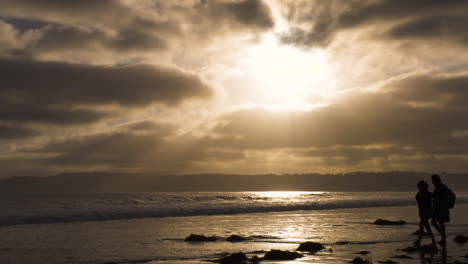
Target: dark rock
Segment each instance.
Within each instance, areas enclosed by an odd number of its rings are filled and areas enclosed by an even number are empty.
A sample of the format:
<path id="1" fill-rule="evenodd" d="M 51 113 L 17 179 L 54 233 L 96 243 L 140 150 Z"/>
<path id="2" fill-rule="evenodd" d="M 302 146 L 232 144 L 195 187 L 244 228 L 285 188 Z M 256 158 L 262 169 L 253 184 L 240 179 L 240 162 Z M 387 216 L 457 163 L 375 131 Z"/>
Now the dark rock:
<path id="1" fill-rule="evenodd" d="M 339 241 L 334 244 L 338 245 L 346 245 L 350 243 L 349 241 Z"/>
<path id="2" fill-rule="evenodd" d="M 237 235 L 232 235 L 228 237 L 227 240 L 227 241 L 232 242 L 239 242 L 248 240 L 250 239 Z"/>
<path id="3" fill-rule="evenodd" d="M 243 264 L 248 263 L 249 259 L 248 258 L 244 253 L 240 252 L 238 253 L 234 253 L 228 256 L 222 258 L 216 261 L 216 262 L 224 264 Z"/>
<path id="4" fill-rule="evenodd" d="M 412 259 L 414 258 L 407 255 L 395 255 L 390 257 L 392 258 L 407 259 Z"/>
<path id="5" fill-rule="evenodd" d="M 468 237 L 463 235 L 457 235 L 454 239 L 455 242 L 458 243 L 462 244 L 468 242 Z"/>
<path id="6" fill-rule="evenodd" d="M 357 264 L 364 264 L 366 263 L 364 259 L 360 257 L 356 256 L 358 257 L 356 257 L 351 261 L 350 262 L 350 263 Z"/>
<path id="7" fill-rule="evenodd" d="M 212 242 L 217 240 L 217 238 L 215 236 L 209 237 L 202 235 L 198 235 L 192 234 L 186 238 L 185 237 L 185 241 L 190 242 Z"/>
<path id="8" fill-rule="evenodd" d="M 321 250 L 325 249 L 325 248 L 321 243 L 313 242 L 304 242 L 299 245 L 299 247 L 295 250 L 302 251 L 312 252 L 314 253 Z"/>
<path id="9" fill-rule="evenodd" d="M 436 246 L 428 245 L 425 245 L 421 246 L 416 246 L 408 247 L 404 249 L 401 250 L 404 251 L 408 253 L 413 253 L 417 252 L 426 253 L 437 253 L 437 251 L 438 251 Z"/>
<path id="10" fill-rule="evenodd" d="M 377 225 L 404 225 L 407 223 L 404 220 L 394 221 L 382 219 L 378 219 L 376 220 L 375 220 L 374 224 Z"/>
<path id="11" fill-rule="evenodd" d="M 330 248 L 329 247 L 328 252 L 333 252 L 333 250 L 334 249 Z"/>
<path id="12" fill-rule="evenodd" d="M 368 251 L 358 251 L 360 252 L 356 252 L 355 254 L 366 255 L 372 252 Z"/>
<path id="13" fill-rule="evenodd" d="M 278 250 L 272 250 L 268 252 L 267 252 L 264 257 L 263 259 L 266 260 L 295 260 L 295 259 L 303 257 L 303 255 L 297 252 L 284 251 Z"/>
<path id="14" fill-rule="evenodd" d="M 256 250 L 258 251 L 254 251 L 250 253 L 258 254 L 262 253 L 266 253 L 266 251 L 264 250 Z"/>
<path id="15" fill-rule="evenodd" d="M 387 260 L 385 261 L 381 261 L 377 263 L 388 264 L 395 264 L 400 263 L 392 260 Z"/>

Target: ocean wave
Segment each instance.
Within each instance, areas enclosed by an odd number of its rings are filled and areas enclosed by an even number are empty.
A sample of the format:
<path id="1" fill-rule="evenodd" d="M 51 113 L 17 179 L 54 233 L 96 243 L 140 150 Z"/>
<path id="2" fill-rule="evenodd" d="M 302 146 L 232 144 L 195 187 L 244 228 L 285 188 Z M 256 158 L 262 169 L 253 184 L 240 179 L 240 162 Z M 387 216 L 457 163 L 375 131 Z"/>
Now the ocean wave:
<path id="1" fill-rule="evenodd" d="M 360 194 L 347 193 L 343 194 L 303 194 L 292 197 L 278 197 L 259 194 L 237 194 L 227 195 L 194 193 L 196 194 L 132 194 L 104 195 L 92 197 L 58 197 L 43 199 L 36 199 L 34 203 L 30 201 L 11 201 L 0 216 L 0 225 L 55 223 L 90 221 L 98 221 L 143 218 L 201 216 L 258 213 L 337 209 L 398 206 L 407 206 L 415 204 L 412 194 L 380 194 L 376 193 Z M 461 195 L 456 203 L 468 203 L 468 195 Z"/>

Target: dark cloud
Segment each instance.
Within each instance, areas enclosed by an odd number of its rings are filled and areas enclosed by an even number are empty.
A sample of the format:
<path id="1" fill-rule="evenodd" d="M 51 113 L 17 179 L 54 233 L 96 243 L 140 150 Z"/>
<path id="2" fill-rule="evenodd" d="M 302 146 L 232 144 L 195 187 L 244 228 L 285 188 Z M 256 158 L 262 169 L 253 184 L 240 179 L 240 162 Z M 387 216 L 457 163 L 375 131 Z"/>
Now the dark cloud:
<path id="1" fill-rule="evenodd" d="M 24 32 L 33 29 L 38 29 L 47 26 L 49 23 L 43 21 L 25 18 L 19 18 L 1 17 L 0 15 L 0 20 L 2 20 L 10 25 L 14 28 L 21 32 Z"/>
<path id="2" fill-rule="evenodd" d="M 176 108 L 183 102 L 194 99 L 206 99 L 213 95 L 213 89 L 198 76 L 178 68 L 135 63 L 154 61 L 161 63 L 173 61 L 222 78 L 229 74 L 212 71 L 211 63 L 223 68 L 227 56 L 213 57 L 231 47 L 219 49 L 216 40 L 230 40 L 230 36 L 242 36 L 242 41 L 274 28 L 272 12 L 264 0 L 178 1 L 123 1 L 19 0 L 0 2 L 0 138 L 5 146 L 34 137 L 12 155 L 6 154 L 0 160 L 0 166 L 9 173 L 48 170 L 119 169 L 144 172 L 188 172 L 192 169 L 205 170 L 267 170 L 269 165 L 296 169 L 313 160 L 317 166 L 335 166 L 341 168 L 421 168 L 437 169 L 445 163 L 461 169 L 468 153 L 465 147 L 468 142 L 468 106 L 468 74 L 426 74 L 392 79 L 390 75 L 419 69 L 410 69 L 413 64 L 396 69 L 378 63 L 377 70 L 363 71 L 374 57 L 363 58 L 358 67 L 349 71 L 367 75 L 358 81 L 347 83 L 347 75 L 335 76 L 340 85 L 354 86 L 358 83 L 369 83 L 382 76 L 389 80 L 375 92 L 355 92 L 325 107 L 306 112 L 271 111 L 262 109 L 246 109 L 223 115 L 215 121 L 211 120 L 218 110 Z M 285 8 L 285 14 L 290 23 L 290 31 L 281 35 L 284 42 L 305 46 L 329 46 L 341 32 L 356 33 L 352 40 L 351 57 L 367 52 L 356 40 L 362 36 L 380 41 L 376 47 L 391 40 L 397 44 L 416 43 L 438 44 L 442 42 L 463 47 L 468 43 L 466 29 L 468 2 L 464 0 L 445 2 L 433 0 L 348 0 L 286 0 L 277 2 Z M 140 111 L 159 104 L 166 105 L 164 117 L 152 113 L 142 116 Z M 349 60 L 344 48 L 335 54 L 333 64 L 347 65 Z M 392 55 L 372 49 L 372 55 L 386 60 Z M 214 122 L 206 122 L 197 127 L 200 116 Z M 175 123 L 160 123 L 172 118 Z M 465 65 L 456 65 L 458 73 Z M 241 163 L 250 169 L 239 168 Z M 436 68 L 441 65 L 423 65 Z M 280 160 L 285 164 L 272 164 Z"/>
<path id="3" fill-rule="evenodd" d="M 51 52 L 59 53 L 65 51 L 69 55 L 74 52 L 103 53 L 113 52 L 117 55 L 129 55 L 169 51 L 188 39 L 196 39 L 196 44 L 218 37 L 248 31 L 256 32 L 270 29 L 274 26 L 270 8 L 262 0 L 224 1 L 210 1 L 196 7 L 185 2 L 157 4 L 152 6 L 126 5 L 118 1 L 63 1 L 47 0 L 41 3 L 30 0 L 0 3 L 0 16 L 21 33 L 20 37 L 29 40 L 25 48 L 19 45 L 15 48 L 23 48 L 22 53 L 32 57 Z"/>
<path id="4" fill-rule="evenodd" d="M 52 143 L 43 148 L 38 152 L 59 153 L 57 157 L 52 158 L 47 161 L 50 165 L 60 165 L 64 166 L 71 165 L 109 165 L 117 167 L 137 166 L 143 164 L 148 161 L 150 153 L 154 160 L 158 159 L 157 155 L 153 157 L 153 153 L 163 141 L 156 134 L 140 135 L 136 135 L 128 133 L 113 133 L 111 134 L 104 134 L 88 136 Z"/>
<path id="5" fill-rule="evenodd" d="M 468 84 L 468 74 L 447 74 L 445 75 L 419 75 L 413 76 L 399 80 L 393 81 L 384 86 L 383 89 L 388 92 L 392 99 L 398 102 L 414 103 L 416 104 L 434 106 L 442 108 L 445 110 L 457 110 L 464 111 L 467 109 L 468 95 L 467 89 L 465 88 Z"/>
<path id="6" fill-rule="evenodd" d="M 0 166 L 2 174 L 1 177 L 18 176 L 32 176 L 30 175 L 39 176 L 45 176 L 50 175 L 56 172 L 47 167 L 43 166 L 43 157 L 37 156 L 25 156 L 19 157 L 13 155 L 0 158 Z"/>
<path id="7" fill-rule="evenodd" d="M 390 26 L 395 26 L 387 36 L 398 38 L 444 37 L 450 35 L 448 40 L 459 39 L 458 34 L 464 34 L 461 25 L 465 19 L 465 15 L 468 10 L 468 2 L 461 0 L 452 1 L 445 3 L 434 0 L 425 1 L 421 0 L 412 1 L 396 0 L 369 1 L 365 0 L 349 1 L 331 1 L 317 0 L 308 2 L 300 1 L 292 1 L 287 8 L 287 13 L 290 21 L 303 26 L 299 27 L 292 27 L 290 31 L 282 35 L 284 42 L 307 46 L 328 45 L 339 31 L 370 27 L 374 29 L 373 34 L 376 39 L 380 38 L 379 32 Z"/>
<path id="8" fill-rule="evenodd" d="M 465 15 L 453 15 L 447 16 L 439 16 L 427 17 L 400 24 L 390 29 L 386 34 L 390 39 L 414 39 L 427 40 L 448 41 L 460 44 L 464 46 L 468 45 L 468 34 L 466 31 L 466 26 L 468 22 L 468 17 Z"/>
<path id="9" fill-rule="evenodd" d="M 324 46 L 329 44 L 335 34 L 334 31 L 339 27 L 338 20 L 339 15 L 352 8 L 356 1 L 325 1 L 318 0 L 314 1 L 291 1 L 286 4 L 286 17 L 292 22 L 289 31 L 280 35 L 283 42 L 290 43 L 302 46 Z"/>
<path id="10" fill-rule="evenodd" d="M 194 6 L 192 1 L 184 1 L 173 3 L 156 3 L 152 6 L 148 5 L 144 6 L 147 10 L 138 10 L 139 3 L 132 3 L 132 5 L 125 5 L 121 1 L 107 0 L 98 1 L 90 0 L 77 1 L 67 0 L 47 0 L 39 2 L 34 0 L 20 0 L 12 2 L 1 1 L 0 6 L 0 15 L 7 17 L 14 17 L 30 19 L 35 19 L 54 22 L 59 24 L 66 23 L 76 24 L 77 23 L 92 23 L 96 25 L 115 25 L 120 28 L 123 25 L 134 25 L 137 27 L 146 26 L 152 29 L 155 25 L 155 17 L 150 15 L 163 15 L 178 13 L 184 15 L 198 14 L 203 15 L 200 19 L 214 19 L 213 22 L 220 22 L 241 24 L 255 27 L 270 28 L 273 24 L 270 8 L 261 0 L 211 1 L 205 1 L 198 5 Z M 165 22 L 159 23 L 174 29 L 174 24 Z M 148 10 L 153 11 L 148 13 L 143 12 Z"/>
<path id="11" fill-rule="evenodd" d="M 41 155 L 40 165 L 58 171 L 83 168 L 116 169 L 144 172 L 173 173 L 190 171 L 200 165 L 206 170 L 224 168 L 236 171 L 235 164 L 243 164 L 250 168 L 261 169 L 266 167 L 280 169 L 289 166 L 294 169 L 308 162 L 320 167 L 329 166 L 338 170 L 361 169 L 420 169 L 441 170 L 448 163 L 455 170 L 468 169 L 460 163 L 468 157 L 468 151 L 465 147 L 468 143 L 468 109 L 461 104 L 467 94 L 465 89 L 468 75 L 428 75 L 411 76 L 387 82 L 377 92 L 363 92 L 343 98 L 326 107 L 306 112 L 283 112 L 255 109 L 242 110 L 224 115 L 217 120 L 218 125 L 208 131 L 205 137 L 197 138 L 188 133 L 181 135 L 178 126 L 147 120 L 116 127 L 113 132 L 73 137 L 48 143 L 33 154 Z M 280 164 L 287 161 L 292 164 Z"/>
<path id="12" fill-rule="evenodd" d="M 195 161 L 223 161 L 239 159 L 243 157 L 242 152 L 217 149 L 212 149 L 190 135 L 174 136 L 173 126 L 159 125 L 153 122 L 142 122 L 130 126 L 131 131 L 106 133 L 72 138 L 50 143 L 36 152 L 53 156 L 42 161 L 49 166 L 53 166 L 61 168 L 85 166 L 95 166 L 116 169 L 131 169 L 146 172 L 161 172 L 170 173 L 179 172 L 192 166 Z M 147 133 L 134 133 L 143 131 Z"/>
<path id="13" fill-rule="evenodd" d="M 94 122 L 107 114 L 94 109 L 82 108 L 84 107 L 114 104 L 131 107 L 140 107 L 155 103 L 162 103 L 168 105 L 175 105 L 192 98 L 208 98 L 211 94 L 211 88 L 196 75 L 174 68 L 146 65 L 138 65 L 119 67 L 80 65 L 55 62 L 45 62 L 10 60 L 0 60 L 0 120 L 24 122 L 31 121 L 57 123 L 81 123 Z"/>
<path id="14" fill-rule="evenodd" d="M 108 41 L 106 46 L 109 47 L 114 48 L 119 51 L 140 51 L 145 50 L 152 51 L 164 49 L 168 47 L 165 41 L 160 37 L 147 32 L 133 29 L 128 29 L 120 31 L 117 37 L 113 40 Z"/>
<path id="15" fill-rule="evenodd" d="M 214 129 L 214 137 L 207 139 L 211 145 L 232 149 L 257 150 L 266 150 L 290 148 L 314 148 L 313 154 L 319 156 L 336 155 L 340 152 L 355 159 L 367 159 L 374 155 L 378 158 L 387 155 L 414 155 L 419 154 L 468 155 L 468 151 L 463 147 L 468 143 L 466 133 L 468 126 L 466 102 L 466 88 L 467 75 L 441 76 L 422 75 L 391 82 L 376 92 L 368 92 L 350 96 L 329 106 L 308 112 L 278 112 L 256 109 L 244 110 L 225 115 Z M 458 130 L 460 136 L 454 136 Z M 376 145 L 377 149 L 368 148 Z"/>
<path id="16" fill-rule="evenodd" d="M 0 140 L 5 139 L 12 139 L 27 138 L 35 136 L 39 134 L 38 131 L 34 130 L 34 129 L 21 126 L 15 125 L 0 124 Z"/>
<path id="17" fill-rule="evenodd" d="M 29 43 L 27 49 L 32 53 L 56 52 L 79 51 L 85 52 L 110 51 L 120 52 L 131 51 L 138 52 L 163 50 L 167 47 L 167 43 L 157 35 L 138 29 L 127 29 L 119 31 L 117 34 L 112 34 L 96 28 L 80 26 L 49 25 L 37 31 L 39 37 Z"/>
<path id="18" fill-rule="evenodd" d="M 15 102 L 6 102 L 8 98 L 1 99 L 3 105 L 0 105 L 0 120 L 9 122 L 20 123 L 46 123 L 60 125 L 76 125 L 93 123 L 111 115 L 103 111 L 84 109 L 68 109 L 65 107 L 58 107 L 51 105 L 44 105 L 39 102 L 35 104 L 34 102 L 23 102 L 19 103 Z"/>
<path id="19" fill-rule="evenodd" d="M 49 21 L 57 23 L 70 22 L 68 23 L 88 22 L 96 24 L 105 23 L 118 25 L 126 21 L 126 15 L 128 15 L 128 8 L 119 1 L 109 0 L 96 1 L 90 0 L 77 1 L 67 0 L 62 1 L 58 0 L 47 0 L 43 1 L 27 0 L 19 0 L 14 2 L 6 1 L 0 1 L 0 14 L 6 17 L 13 17 Z"/>
<path id="20" fill-rule="evenodd" d="M 126 52 L 139 53 L 160 51 L 165 50 L 168 46 L 167 40 L 168 36 L 181 33 L 176 21 L 159 20 L 154 17 L 147 16 L 128 6 L 123 5 L 120 1 L 82 1 L 78 2 L 72 1 L 57 1 L 49 0 L 44 2 L 30 1 L 25 0 L 12 3 L 0 3 L 0 14 L 4 15 L 4 20 L 22 32 L 22 37 L 29 40 L 23 53 L 27 52 L 32 56 L 37 56 L 44 52 L 66 52 L 70 53 L 75 52 Z"/>
<path id="21" fill-rule="evenodd" d="M 383 159 L 387 159 L 393 156 L 399 157 L 404 156 L 410 156 L 415 154 L 414 150 L 409 149 L 399 146 L 392 146 L 394 145 L 387 146 L 384 145 L 380 146 L 341 146 L 329 148 L 319 148 L 310 150 L 296 151 L 291 152 L 296 155 L 308 157 L 323 158 L 333 159 L 340 158 L 349 164 L 364 162 L 371 160 L 375 158 Z"/>
<path id="22" fill-rule="evenodd" d="M 99 48 L 100 43 L 105 41 L 106 39 L 105 33 L 92 28 L 81 26 L 50 25 L 48 25 L 36 31 L 40 32 L 40 36 L 34 42 L 29 44 L 30 49 L 45 51 L 57 50 L 55 51 L 65 51 L 71 49 L 86 49 Z"/>
<path id="23" fill-rule="evenodd" d="M 445 3 L 435 0 L 417 0 L 413 1 L 395 0 L 385 0 L 381 1 L 355 1 L 353 4 L 353 8 L 351 8 L 339 16 L 339 23 L 343 28 L 351 27 L 368 23 L 409 19 L 420 18 L 424 16 L 430 16 L 439 14 L 459 12 L 465 12 L 468 8 L 468 2 L 461 0 L 456 0 Z"/>
<path id="24" fill-rule="evenodd" d="M 200 6 L 199 8 L 204 16 L 215 21 L 224 21 L 236 25 L 236 24 L 255 28 L 268 29 L 272 28 L 274 24 L 272 17 L 270 8 L 261 0 L 245 0 L 241 1 L 208 1 Z"/>
<path id="25" fill-rule="evenodd" d="M 243 152 L 212 148 L 188 134 L 181 135 L 176 125 L 163 125 L 150 121 L 118 125 L 114 123 L 129 122 L 143 117 L 130 115 L 155 104 L 169 106 L 168 111 L 177 111 L 177 107 L 183 102 L 194 99 L 206 99 L 212 96 L 213 89 L 197 75 L 178 68 L 135 63 L 154 61 L 164 63 L 183 60 L 176 57 L 180 54 L 207 45 L 212 45 L 214 39 L 245 33 L 253 35 L 273 28 L 273 19 L 269 6 L 262 0 L 206 1 L 195 7 L 193 1 L 156 1 L 152 3 L 144 1 L 133 2 L 113 0 L 93 1 L 46 0 L 40 2 L 33 0 L 0 1 L 0 118 L 0 138 L 8 140 L 38 136 L 37 141 L 26 142 L 31 149 L 41 149 L 35 153 L 22 149 L 15 152 L 15 158 L 0 159 L 0 166 L 9 173 L 20 172 L 91 168 L 126 168 L 149 171 L 180 171 L 196 162 L 237 159 L 243 157 Z M 101 134 L 82 135 L 84 129 L 88 129 L 91 124 L 97 131 L 112 131 Z M 47 143 L 51 138 L 57 141 Z M 67 140 L 66 136 L 75 135 Z M 46 144 L 42 148 L 37 144 Z M 17 164 L 7 165 L 11 161 Z"/>

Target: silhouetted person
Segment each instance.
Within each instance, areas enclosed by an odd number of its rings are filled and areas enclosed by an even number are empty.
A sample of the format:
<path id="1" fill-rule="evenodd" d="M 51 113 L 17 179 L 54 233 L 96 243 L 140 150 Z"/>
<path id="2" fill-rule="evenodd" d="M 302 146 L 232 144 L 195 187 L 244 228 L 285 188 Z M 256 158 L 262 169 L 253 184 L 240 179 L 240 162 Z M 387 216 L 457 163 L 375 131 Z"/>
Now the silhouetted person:
<path id="1" fill-rule="evenodd" d="M 432 245 L 437 245 L 429 223 L 429 219 L 431 218 L 433 213 L 432 202 L 433 195 L 428 188 L 428 184 L 424 181 L 419 181 L 417 185 L 419 191 L 416 195 L 416 200 L 418 204 L 420 221 L 419 226 L 419 234 L 418 238 L 415 243 L 416 245 L 420 245 L 421 240 L 424 233 L 424 227 L 432 240 Z"/>
<path id="2" fill-rule="evenodd" d="M 443 184 L 439 176 L 434 174 L 432 177 L 432 182 L 435 187 L 433 193 L 433 207 L 432 224 L 435 228 L 441 235 L 441 239 L 440 243 L 442 247 L 446 247 L 446 230 L 445 223 L 450 221 L 449 202 L 449 190 L 447 186 Z"/>

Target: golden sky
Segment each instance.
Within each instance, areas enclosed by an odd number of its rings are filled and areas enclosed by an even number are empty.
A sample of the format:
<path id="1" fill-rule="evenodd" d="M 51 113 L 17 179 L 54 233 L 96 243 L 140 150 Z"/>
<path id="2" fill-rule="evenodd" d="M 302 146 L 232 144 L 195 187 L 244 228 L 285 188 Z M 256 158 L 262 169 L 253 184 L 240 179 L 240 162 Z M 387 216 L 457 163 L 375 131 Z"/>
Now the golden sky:
<path id="1" fill-rule="evenodd" d="M 175 1 L 157 0 L 16 0 L 0 2 L 0 177 L 23 175 L 47 175 L 70 171 L 110 171 L 156 173 L 237 173 L 241 174 L 407 170 L 435 172 L 468 172 L 468 30 L 468 1 L 410 0 L 179 0 Z"/>

